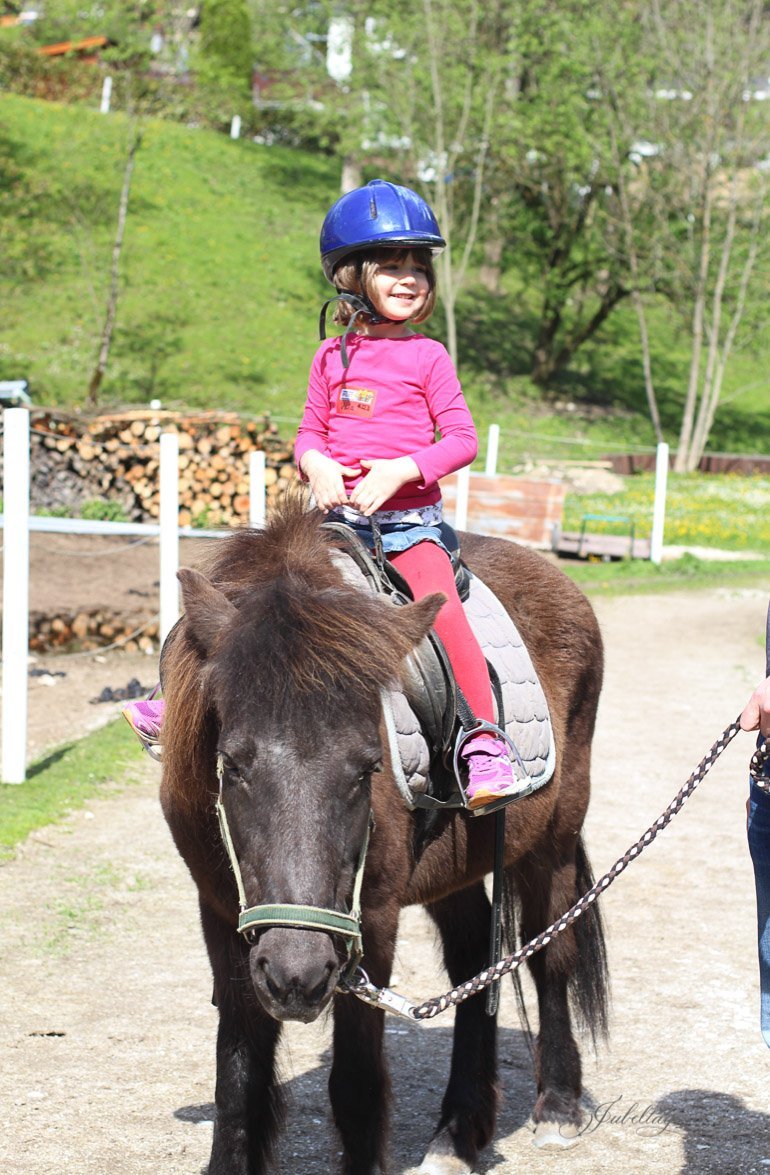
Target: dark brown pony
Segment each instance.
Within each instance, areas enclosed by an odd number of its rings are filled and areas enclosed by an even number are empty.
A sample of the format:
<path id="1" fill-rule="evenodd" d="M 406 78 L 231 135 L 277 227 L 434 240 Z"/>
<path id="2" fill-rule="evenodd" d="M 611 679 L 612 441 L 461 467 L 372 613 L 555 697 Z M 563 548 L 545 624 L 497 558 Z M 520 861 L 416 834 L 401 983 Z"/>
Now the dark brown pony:
<path id="1" fill-rule="evenodd" d="M 290 501 L 263 532 L 244 531 L 225 541 L 207 575 L 181 570 L 185 615 L 162 658 L 167 717 L 164 731 L 162 805 L 176 843 L 196 883 L 219 1015 L 215 1126 L 209 1175 L 257 1175 L 267 1169 L 281 1116 L 281 1099 L 273 1068 L 283 1020 L 311 1021 L 333 1002 L 335 1046 L 328 1087 L 347 1175 L 381 1175 L 386 1169 L 389 1080 L 383 1056 L 383 1013 L 335 990 L 343 961 L 338 937 L 316 930 L 271 926 L 249 943 L 237 931 L 238 894 L 214 812 L 217 755 L 221 755 L 223 799 L 248 903 L 294 903 L 346 910 L 371 808 L 375 817 L 363 883 L 362 916 L 365 970 L 379 987 L 389 982 L 401 907 L 422 903 L 440 931 L 447 970 L 454 984 L 470 978 L 487 965 L 490 909 L 482 880 L 492 867 L 494 818 L 441 811 L 426 837 L 423 817 L 408 812 L 396 790 L 381 729 L 380 688 L 398 677 L 404 659 L 431 626 L 442 596 L 399 607 L 346 586 L 331 556 L 336 538 L 319 526 L 321 517 Z M 580 834 L 588 802 L 590 748 L 602 675 L 602 644 L 591 606 L 564 575 L 540 556 L 506 541 L 463 535 L 463 556 L 509 609 L 535 661 L 550 708 L 557 749 L 556 774 L 545 787 L 507 809 L 506 878 L 518 898 L 520 937 L 527 941 L 567 909 L 593 881 Z M 537 1097 L 534 1114 L 541 1140 L 558 1141 L 580 1124 L 581 1064 L 570 1021 L 570 1001 L 593 1032 L 605 1026 L 606 966 L 600 917 L 595 908 L 529 962 L 537 989 L 540 1025 L 535 1047 Z M 483 994 L 462 1004 L 456 1014 L 451 1073 L 424 1171 L 468 1173 L 495 1130 L 497 1099 L 496 1019 L 485 1014 Z"/>

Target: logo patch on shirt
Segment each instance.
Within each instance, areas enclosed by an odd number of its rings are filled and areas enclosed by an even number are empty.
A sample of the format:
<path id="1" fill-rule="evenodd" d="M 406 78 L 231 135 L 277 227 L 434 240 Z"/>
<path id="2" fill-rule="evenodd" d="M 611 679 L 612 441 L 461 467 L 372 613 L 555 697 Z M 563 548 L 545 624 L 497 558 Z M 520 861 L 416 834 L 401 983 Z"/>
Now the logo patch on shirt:
<path id="1" fill-rule="evenodd" d="M 373 415 L 376 396 L 376 391 L 362 388 L 341 387 L 336 407 L 337 411 L 340 415 L 368 418 Z"/>

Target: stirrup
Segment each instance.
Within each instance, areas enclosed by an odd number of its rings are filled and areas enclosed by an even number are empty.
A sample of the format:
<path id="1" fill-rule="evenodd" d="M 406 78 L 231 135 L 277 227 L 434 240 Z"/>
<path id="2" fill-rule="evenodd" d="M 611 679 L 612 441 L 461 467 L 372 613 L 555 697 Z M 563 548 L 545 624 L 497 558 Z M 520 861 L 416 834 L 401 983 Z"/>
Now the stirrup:
<path id="1" fill-rule="evenodd" d="M 463 804 L 468 816 L 473 817 L 490 814 L 499 810 L 514 801 L 531 794 L 536 788 L 532 783 L 520 754 L 514 742 L 502 728 L 479 718 L 471 727 L 460 729 L 456 737 L 453 756 L 453 769 L 455 778 Z M 506 744 L 511 750 L 514 763 L 519 769 L 523 778 L 520 782 L 520 787 L 514 793 L 489 802 L 474 809 L 470 808 L 469 801 L 460 767 L 460 754 L 465 744 L 481 732 L 488 732 Z"/>

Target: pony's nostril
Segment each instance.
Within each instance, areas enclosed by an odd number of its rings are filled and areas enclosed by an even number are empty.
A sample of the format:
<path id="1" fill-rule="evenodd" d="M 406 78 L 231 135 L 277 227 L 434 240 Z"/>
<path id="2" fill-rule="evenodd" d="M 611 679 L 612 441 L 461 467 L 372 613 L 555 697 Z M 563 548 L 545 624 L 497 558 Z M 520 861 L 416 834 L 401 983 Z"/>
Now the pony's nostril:
<path id="1" fill-rule="evenodd" d="M 334 962 L 327 962 L 324 968 L 324 975 L 316 986 L 309 992 L 309 1002 L 312 1004 L 319 1003 L 325 996 L 328 990 L 330 977 L 335 967 Z"/>
<path id="2" fill-rule="evenodd" d="M 264 955 L 258 959 L 257 964 L 264 976 L 264 980 L 267 988 L 271 996 L 278 1002 L 281 998 L 281 990 L 270 974 L 268 959 Z"/>

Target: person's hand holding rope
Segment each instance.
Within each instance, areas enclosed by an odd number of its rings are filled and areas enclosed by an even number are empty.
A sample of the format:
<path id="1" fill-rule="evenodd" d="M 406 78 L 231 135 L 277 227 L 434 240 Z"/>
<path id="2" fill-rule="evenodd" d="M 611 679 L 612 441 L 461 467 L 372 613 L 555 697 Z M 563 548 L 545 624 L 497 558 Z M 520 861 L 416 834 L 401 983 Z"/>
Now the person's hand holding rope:
<path id="1" fill-rule="evenodd" d="M 759 730 L 762 735 L 766 737 L 770 734 L 770 675 L 753 692 L 740 717 L 740 724 L 742 729 L 748 731 Z"/>
<path id="2" fill-rule="evenodd" d="M 770 675 L 753 692 L 740 717 L 740 725 L 743 730 L 750 731 L 758 730 L 760 734 L 757 749 L 751 759 L 749 771 L 751 778 L 761 791 L 770 793 L 770 778 L 768 774 L 768 761 L 770 757 L 769 741 L 770 737 Z M 747 800 L 747 814 L 749 809 Z"/>

